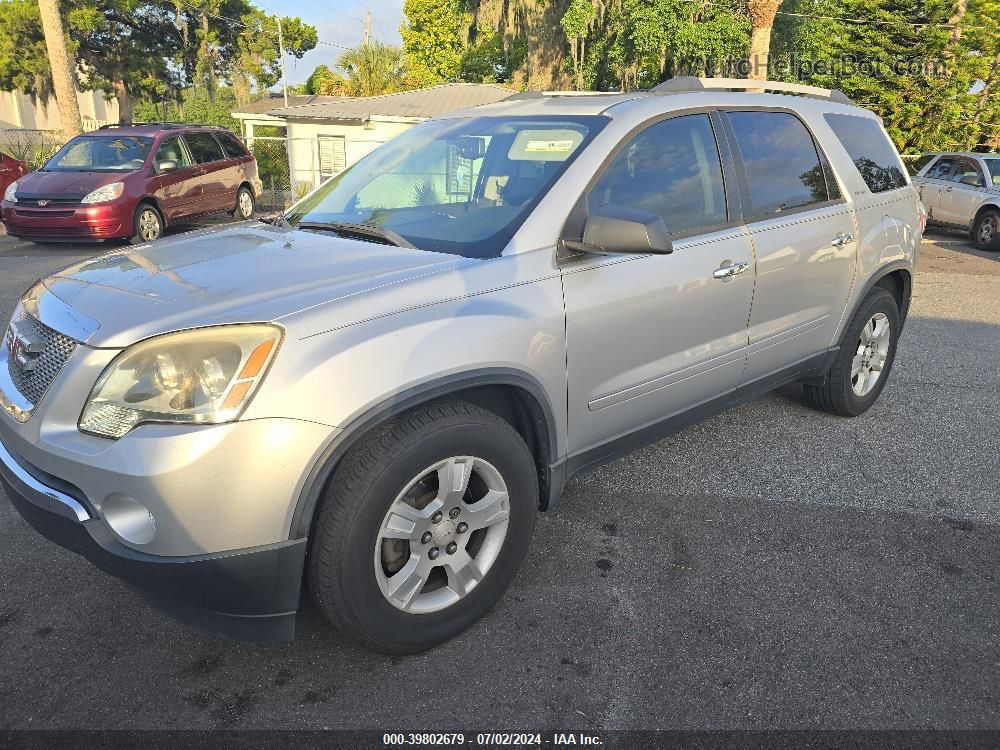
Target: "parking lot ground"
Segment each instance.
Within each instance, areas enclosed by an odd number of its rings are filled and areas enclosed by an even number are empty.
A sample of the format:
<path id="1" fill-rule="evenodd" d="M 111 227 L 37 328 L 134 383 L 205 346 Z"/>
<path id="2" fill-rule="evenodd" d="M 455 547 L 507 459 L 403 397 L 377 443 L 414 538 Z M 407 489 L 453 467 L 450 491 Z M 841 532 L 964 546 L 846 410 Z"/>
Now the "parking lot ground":
<path id="1" fill-rule="evenodd" d="M 996 564 L 1000 521 L 1000 256 L 971 251 L 961 235 L 934 233 L 925 240 L 910 314 L 888 387 L 870 413 L 850 421 L 811 411 L 794 385 L 679 433 L 571 484 L 557 512 L 541 516 L 529 558 L 511 590 L 483 620 L 439 649 L 415 656 L 387 659 L 341 640 L 309 603 L 304 604 L 296 642 L 274 645 L 236 643 L 177 624 L 153 610 L 122 584 L 37 536 L 0 497 L 0 728 L 338 728 L 413 729 L 812 728 L 1000 728 L 1000 586 Z M 93 250 L 20 248 L 0 237 L 0 309 L 7 311 L 30 281 Z"/>

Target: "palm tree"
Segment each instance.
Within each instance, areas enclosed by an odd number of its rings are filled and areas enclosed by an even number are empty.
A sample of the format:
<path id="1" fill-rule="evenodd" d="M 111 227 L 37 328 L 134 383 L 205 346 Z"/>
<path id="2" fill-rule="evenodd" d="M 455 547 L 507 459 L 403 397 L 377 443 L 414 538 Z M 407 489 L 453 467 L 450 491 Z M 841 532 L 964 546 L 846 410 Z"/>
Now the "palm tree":
<path id="1" fill-rule="evenodd" d="M 82 132 L 81 119 L 77 97 L 74 71 L 75 65 L 72 65 L 66 47 L 66 37 L 59 7 L 58 0 L 38 0 L 40 16 L 42 24 L 57 103 L 59 111 L 63 136 L 68 139 Z"/>
<path id="2" fill-rule="evenodd" d="M 337 64 L 347 75 L 345 89 L 349 96 L 372 96 L 399 91 L 406 87 L 405 58 L 401 48 L 377 42 L 358 46 L 342 54 L 337 60 Z"/>
<path id="3" fill-rule="evenodd" d="M 749 58 L 749 69 L 748 80 L 766 80 L 768 68 L 770 39 L 774 21 L 782 0 L 746 0 L 752 25 Z"/>

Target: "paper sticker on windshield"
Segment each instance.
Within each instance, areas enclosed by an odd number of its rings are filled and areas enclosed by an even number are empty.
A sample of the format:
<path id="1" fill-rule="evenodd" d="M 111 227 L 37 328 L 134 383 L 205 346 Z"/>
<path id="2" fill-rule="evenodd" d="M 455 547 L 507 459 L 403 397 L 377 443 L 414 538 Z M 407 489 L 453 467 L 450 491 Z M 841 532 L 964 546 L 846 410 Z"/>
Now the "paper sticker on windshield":
<path id="1" fill-rule="evenodd" d="M 520 130 L 514 140 L 509 150 L 508 156 L 511 160 L 553 162 L 565 161 L 583 140 L 584 134 L 577 130 L 559 127 L 550 128 L 533 128 Z"/>
<path id="2" fill-rule="evenodd" d="M 572 140 L 531 140 L 525 146 L 525 152 L 571 152 L 575 144 Z"/>

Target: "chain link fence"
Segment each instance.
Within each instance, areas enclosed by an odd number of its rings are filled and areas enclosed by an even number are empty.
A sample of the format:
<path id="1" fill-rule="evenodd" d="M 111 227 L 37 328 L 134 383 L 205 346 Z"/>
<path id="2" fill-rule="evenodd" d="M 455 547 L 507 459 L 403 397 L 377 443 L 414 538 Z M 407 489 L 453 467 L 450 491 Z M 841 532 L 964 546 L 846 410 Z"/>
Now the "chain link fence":
<path id="1" fill-rule="evenodd" d="M 24 129 L 6 129 L 0 131 L 0 150 L 21 161 L 26 162 L 31 170 L 38 169 L 56 153 L 62 144 L 62 138 L 56 131 Z"/>

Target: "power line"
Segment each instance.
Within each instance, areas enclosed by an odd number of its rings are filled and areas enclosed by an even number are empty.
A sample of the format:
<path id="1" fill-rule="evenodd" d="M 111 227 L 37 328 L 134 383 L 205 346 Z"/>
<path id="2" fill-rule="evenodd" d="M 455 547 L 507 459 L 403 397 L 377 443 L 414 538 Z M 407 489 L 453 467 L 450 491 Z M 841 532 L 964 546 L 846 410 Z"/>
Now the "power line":
<path id="1" fill-rule="evenodd" d="M 254 27 L 240 20 L 212 13 L 198 6 L 184 0 L 180 0 L 181 4 L 212 18 L 234 24 L 244 29 L 256 31 L 255 32 L 268 34 L 276 38 L 278 37 L 278 33 L 267 29 Z M 326 46 L 347 50 L 353 49 L 353 47 L 348 46 L 317 39 L 317 43 Z"/>

